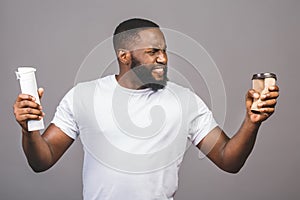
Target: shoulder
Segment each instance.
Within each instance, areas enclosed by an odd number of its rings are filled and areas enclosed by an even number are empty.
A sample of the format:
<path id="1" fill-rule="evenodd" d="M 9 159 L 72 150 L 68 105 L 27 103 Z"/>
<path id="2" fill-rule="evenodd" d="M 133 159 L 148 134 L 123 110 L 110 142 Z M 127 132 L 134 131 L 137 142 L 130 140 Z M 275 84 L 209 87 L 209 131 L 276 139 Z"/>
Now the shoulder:
<path id="1" fill-rule="evenodd" d="M 203 108 L 207 108 L 207 106 L 203 99 L 191 89 L 187 87 L 182 86 L 176 83 L 169 81 L 166 88 L 168 90 L 180 97 L 184 97 L 186 103 L 193 108 L 198 107 Z"/>
<path id="2" fill-rule="evenodd" d="M 190 97 L 188 98 L 193 97 L 197 97 L 199 98 L 197 94 L 190 89 L 190 88 L 182 86 L 176 83 L 169 81 L 168 82 L 168 83 L 166 87 L 166 89 L 179 95 L 184 95 Z"/>
<path id="3" fill-rule="evenodd" d="M 190 89 L 182 86 L 174 82 L 169 81 L 168 80 L 167 85 L 165 89 L 178 92 L 182 93 L 186 93 L 190 91 Z"/>
<path id="4" fill-rule="evenodd" d="M 114 75 L 107 75 L 109 76 L 102 77 L 98 79 L 93 80 L 84 82 L 81 82 L 75 85 L 71 90 L 78 92 L 82 92 L 85 93 L 95 89 L 96 86 L 99 85 L 110 85 L 112 84 Z"/>
<path id="5" fill-rule="evenodd" d="M 87 96 L 89 93 L 94 91 L 97 84 L 105 82 L 107 82 L 107 79 L 109 79 L 109 76 L 89 81 L 82 82 L 78 83 L 72 87 L 72 88 L 67 91 L 61 101 L 63 102 L 67 101 L 66 102 L 72 103 L 74 99 L 81 99 Z"/>

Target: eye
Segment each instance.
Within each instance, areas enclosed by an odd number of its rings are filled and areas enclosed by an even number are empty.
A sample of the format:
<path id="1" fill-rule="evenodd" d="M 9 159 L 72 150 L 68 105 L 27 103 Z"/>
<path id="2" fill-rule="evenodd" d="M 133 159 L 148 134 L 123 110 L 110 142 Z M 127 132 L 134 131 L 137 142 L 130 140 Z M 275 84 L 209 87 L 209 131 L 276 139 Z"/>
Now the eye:
<path id="1" fill-rule="evenodd" d="M 149 50 L 148 49 L 147 54 L 152 55 L 153 55 L 159 51 L 159 49 L 154 48 Z"/>

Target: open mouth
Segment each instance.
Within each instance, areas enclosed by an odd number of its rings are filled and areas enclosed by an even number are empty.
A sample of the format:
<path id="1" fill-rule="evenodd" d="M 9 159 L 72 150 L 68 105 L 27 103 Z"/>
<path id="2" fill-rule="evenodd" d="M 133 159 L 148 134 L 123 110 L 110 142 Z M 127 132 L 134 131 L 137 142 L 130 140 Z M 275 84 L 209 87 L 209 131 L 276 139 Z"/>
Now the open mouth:
<path id="1" fill-rule="evenodd" d="M 163 68 L 156 68 L 152 70 L 152 71 L 156 73 L 161 74 L 165 71 L 164 70 Z"/>
<path id="2" fill-rule="evenodd" d="M 164 66 L 157 66 L 153 68 L 152 71 L 153 73 L 159 75 L 159 76 L 163 76 L 163 75 L 165 71 L 164 67 L 165 68 Z"/>

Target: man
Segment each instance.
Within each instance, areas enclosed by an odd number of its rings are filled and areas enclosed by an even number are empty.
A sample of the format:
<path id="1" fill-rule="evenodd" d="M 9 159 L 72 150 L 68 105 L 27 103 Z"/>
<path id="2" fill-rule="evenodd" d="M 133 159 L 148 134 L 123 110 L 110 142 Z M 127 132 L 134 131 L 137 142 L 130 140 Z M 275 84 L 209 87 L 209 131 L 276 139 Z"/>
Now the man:
<path id="1" fill-rule="evenodd" d="M 246 116 L 240 128 L 233 137 L 229 138 L 214 120 L 210 111 L 199 97 L 189 90 L 169 81 L 167 77 L 167 58 L 165 38 L 158 25 L 150 21 L 142 19 L 131 19 L 121 23 L 115 31 L 113 40 L 119 66 L 119 74 L 109 76 L 93 81 L 77 85 L 66 94 L 57 109 L 54 119 L 42 135 L 37 131 L 28 132 L 27 121 L 43 118 L 44 114 L 41 106 L 35 103 L 35 99 L 31 95 L 20 94 L 14 105 L 14 111 L 16 119 L 22 128 L 22 145 L 29 164 L 35 172 L 45 171 L 55 164 L 78 136 L 80 134 L 84 149 L 83 184 L 83 193 L 84 199 L 172 199 L 177 189 L 178 173 L 187 139 L 205 153 L 210 160 L 223 170 L 232 173 L 237 173 L 242 167 L 253 148 L 258 130 L 261 124 L 273 114 L 279 92 L 278 86 L 271 86 L 268 93 L 260 96 L 255 90 L 249 90 L 246 95 Z M 261 113 L 252 113 L 250 109 L 254 98 L 259 98 L 263 101 L 258 106 Z M 156 106 L 160 106 L 164 111 L 152 109 Z M 43 89 L 39 89 L 40 97 L 43 93 Z M 148 113 L 151 113 L 150 120 Z"/>

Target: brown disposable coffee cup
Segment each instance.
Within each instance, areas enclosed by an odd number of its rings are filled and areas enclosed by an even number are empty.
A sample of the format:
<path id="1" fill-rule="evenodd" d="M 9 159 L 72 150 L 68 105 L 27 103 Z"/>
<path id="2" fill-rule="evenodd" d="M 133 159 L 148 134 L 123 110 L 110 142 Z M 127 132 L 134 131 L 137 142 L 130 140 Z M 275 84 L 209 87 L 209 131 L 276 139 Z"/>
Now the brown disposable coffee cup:
<path id="1" fill-rule="evenodd" d="M 272 86 L 276 85 L 276 81 L 277 79 L 276 74 L 268 72 L 264 73 L 262 73 L 254 74 L 252 77 L 252 88 L 261 94 L 260 95 L 260 96 L 269 92 L 268 88 L 271 86 Z M 254 99 L 251 107 L 251 111 L 254 113 L 260 113 L 260 111 L 257 106 L 261 101 L 261 99 L 259 98 L 255 98 L 257 99 Z"/>

